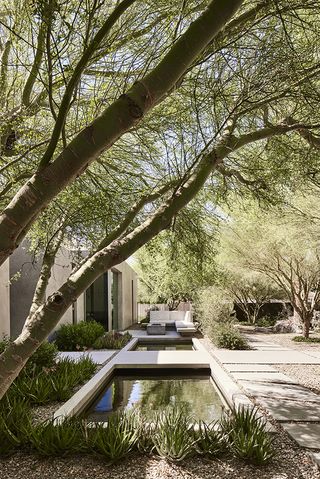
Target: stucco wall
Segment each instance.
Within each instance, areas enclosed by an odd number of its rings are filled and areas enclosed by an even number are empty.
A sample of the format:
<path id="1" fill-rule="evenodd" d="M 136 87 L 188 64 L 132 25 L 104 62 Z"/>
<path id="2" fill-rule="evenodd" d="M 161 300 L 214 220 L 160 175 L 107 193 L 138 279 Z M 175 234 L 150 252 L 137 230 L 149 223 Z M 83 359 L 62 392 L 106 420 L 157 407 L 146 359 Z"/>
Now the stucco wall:
<path id="1" fill-rule="evenodd" d="M 0 267 L 0 340 L 5 336 L 10 336 L 10 305 L 9 282 L 9 259 Z"/>
<path id="2" fill-rule="evenodd" d="M 121 329 L 125 329 L 135 322 L 137 322 L 137 275 L 130 265 L 125 262 L 117 266 L 114 270 L 120 272 L 120 302 L 121 302 L 119 310 L 120 318 L 119 324 Z"/>
<path id="3" fill-rule="evenodd" d="M 0 271 L 3 277 L 14 278 L 9 289 L 8 282 L 1 281 L 0 290 L 0 300 L 5 297 L 10 298 L 6 307 L 5 301 L 1 301 L 0 308 L 0 312 L 4 310 L 3 316 L 7 320 L 1 320 L 0 335 L 2 330 L 9 334 L 9 313 L 7 309 L 10 303 L 11 314 L 10 329 L 10 333 L 11 337 L 15 338 L 20 334 L 29 311 L 41 266 L 41 257 L 35 259 L 30 256 L 27 241 L 14 252 L 9 261 L 9 268 Z M 122 263 L 113 269 L 119 273 L 119 329 L 125 329 L 133 323 L 137 321 L 137 276 L 133 269 L 126 263 Z M 66 281 L 70 274 L 72 269 L 72 256 L 69 250 L 65 248 L 61 248 L 58 253 L 52 272 L 47 291 L 47 296 L 58 290 L 61 285 Z M 76 323 L 85 319 L 85 295 L 83 294 L 76 300 Z M 70 307 L 61 319 L 56 328 L 60 327 L 61 324 L 72 323 L 73 319 L 72 307 Z M 7 283 L 7 287 L 2 285 Z"/>
<path id="4" fill-rule="evenodd" d="M 58 290 L 61 285 L 66 281 L 70 274 L 72 270 L 72 261 L 70 253 L 66 248 L 62 247 L 58 252 L 49 282 L 47 290 L 47 296 L 49 296 L 53 293 Z M 56 329 L 60 327 L 63 324 L 72 323 L 72 306 L 67 311 L 62 317 L 57 326 Z"/>
<path id="5" fill-rule="evenodd" d="M 39 266 L 41 258 L 37 258 L 35 262 L 29 252 L 27 242 L 24 242 L 12 255 L 9 260 L 10 268 L 10 276 L 11 280 L 10 291 L 10 334 L 12 338 L 16 338 L 20 333 L 22 329 L 30 308 L 35 288 L 39 274 Z"/>

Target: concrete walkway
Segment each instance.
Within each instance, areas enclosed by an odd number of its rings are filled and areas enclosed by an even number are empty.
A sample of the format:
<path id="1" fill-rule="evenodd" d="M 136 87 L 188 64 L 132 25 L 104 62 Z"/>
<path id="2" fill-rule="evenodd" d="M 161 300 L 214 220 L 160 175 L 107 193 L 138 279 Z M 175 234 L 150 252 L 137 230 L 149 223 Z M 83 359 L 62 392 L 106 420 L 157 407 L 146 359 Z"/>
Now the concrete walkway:
<path id="1" fill-rule="evenodd" d="M 289 377 L 273 368 L 272 364 L 320 364 L 320 351 L 308 350 L 302 352 L 293 350 L 274 343 L 269 342 L 259 335 L 249 335 L 247 338 L 250 345 L 255 350 L 242 351 L 216 350 L 212 353 L 243 389 L 246 394 L 253 399 L 255 403 L 266 409 L 282 426 L 293 439 L 301 446 L 310 450 L 314 460 L 320 464 L 320 448 L 320 395 L 297 383 Z"/>
<path id="2" fill-rule="evenodd" d="M 58 355 L 58 359 L 68 358 L 77 361 L 83 357 L 85 356 L 89 356 L 92 360 L 94 362 L 99 365 L 105 364 L 108 361 L 119 351 L 117 350 L 94 350 L 96 351 L 74 352 L 59 352 Z"/>

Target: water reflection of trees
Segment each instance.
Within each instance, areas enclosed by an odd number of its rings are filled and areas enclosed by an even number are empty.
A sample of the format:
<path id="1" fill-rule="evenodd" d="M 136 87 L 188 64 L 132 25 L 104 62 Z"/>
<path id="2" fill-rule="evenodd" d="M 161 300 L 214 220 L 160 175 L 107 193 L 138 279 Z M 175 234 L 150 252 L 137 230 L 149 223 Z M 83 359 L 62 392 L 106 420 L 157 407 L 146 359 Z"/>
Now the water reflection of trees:
<path id="1" fill-rule="evenodd" d="M 220 398 L 209 380 L 192 379 L 148 380 L 141 381 L 141 399 L 138 405 L 145 415 L 149 415 L 156 411 L 163 409 L 169 405 L 178 405 L 184 408 L 185 412 L 193 416 L 197 419 L 203 419 L 208 420 L 218 418 L 221 413 L 221 402 Z"/>

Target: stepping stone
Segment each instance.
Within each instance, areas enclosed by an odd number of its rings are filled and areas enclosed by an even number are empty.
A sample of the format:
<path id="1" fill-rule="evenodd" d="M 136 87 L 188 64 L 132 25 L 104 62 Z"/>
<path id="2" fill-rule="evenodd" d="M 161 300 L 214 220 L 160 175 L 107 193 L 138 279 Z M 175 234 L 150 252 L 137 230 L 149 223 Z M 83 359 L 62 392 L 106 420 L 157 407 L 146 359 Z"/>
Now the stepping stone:
<path id="1" fill-rule="evenodd" d="M 305 448 L 315 449 L 319 449 L 320 445 L 320 424 L 299 423 L 295 424 L 287 424 L 285 423 L 281 425 L 291 437 L 301 446 Z"/>
<path id="2" fill-rule="evenodd" d="M 243 380 L 273 383 L 279 383 L 290 384 L 288 383 L 296 384 L 296 382 L 284 374 L 280 373 L 276 372 L 234 372 L 233 375 L 237 380 Z M 245 387 L 245 382 L 244 385 Z"/>
<path id="3" fill-rule="evenodd" d="M 316 350 L 316 349 L 312 350 L 305 350 L 304 353 L 316 358 L 320 358 L 320 351 Z M 320 349 L 320 345 L 319 343 L 319 347 Z"/>
<path id="4" fill-rule="evenodd" d="M 320 404 L 313 403 L 312 405 L 308 404 L 304 402 L 285 400 L 280 400 L 268 398 L 261 398 L 263 397 L 257 399 L 258 403 L 271 413 L 273 418 L 281 422 L 295 421 L 310 422 L 320 422 Z"/>
<path id="5" fill-rule="evenodd" d="M 268 365 L 254 364 L 226 364 L 225 367 L 229 372 L 261 372 L 259 371 L 268 372 L 277 372 L 277 370 L 272 367 Z"/>
<path id="6" fill-rule="evenodd" d="M 314 393 L 308 389 L 298 385 L 292 384 L 279 384 L 263 382 L 259 382 L 239 381 L 250 395 L 257 397 L 263 396 L 281 400 L 282 399 L 289 399 L 293 401 L 302 401 L 315 402 L 320 404 L 320 396 Z"/>
<path id="7" fill-rule="evenodd" d="M 224 350 L 214 351 L 214 356 L 217 357 L 220 362 L 227 364 L 239 363 L 252 364 L 254 363 L 259 364 L 320 364 L 320 356 L 319 358 L 297 351 L 290 350 L 288 351 L 237 351 Z"/>

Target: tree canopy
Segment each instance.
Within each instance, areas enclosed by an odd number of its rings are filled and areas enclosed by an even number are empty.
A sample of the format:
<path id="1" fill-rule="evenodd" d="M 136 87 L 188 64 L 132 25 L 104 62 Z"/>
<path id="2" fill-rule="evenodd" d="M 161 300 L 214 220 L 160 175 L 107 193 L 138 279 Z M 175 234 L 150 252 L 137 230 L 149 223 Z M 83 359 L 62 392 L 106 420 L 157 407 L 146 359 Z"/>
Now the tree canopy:
<path id="1" fill-rule="evenodd" d="M 318 102 L 319 72 L 319 4 L 317 0 L 281 0 L 273 1 L 223 0 L 179 2 L 143 2 L 136 0 L 115 2 L 45 0 L 34 2 L 21 0 L 1 3 L 1 61 L 0 76 L 2 113 L 0 118 L 1 144 L 0 170 L 1 174 L 0 263 L 4 261 L 43 217 L 60 205 L 75 206 L 70 228 L 76 233 L 76 223 L 89 246 L 90 253 L 61 287 L 35 310 L 21 338 L 17 339 L 0 358 L 0 389 L 3 393 L 31 354 L 56 324 L 69 306 L 101 273 L 127 258 L 162 231 L 172 226 L 182 209 L 202 191 L 212 193 L 206 205 L 215 214 L 220 203 L 231 201 L 235 194 L 253 196 L 262 200 L 276 203 L 283 199 L 288 190 L 300 187 L 308 181 L 317 182 L 319 167 L 319 115 Z M 76 213 L 78 205 L 92 203 L 92 208 Z M 92 212 L 96 210 L 98 220 L 95 225 Z"/>

